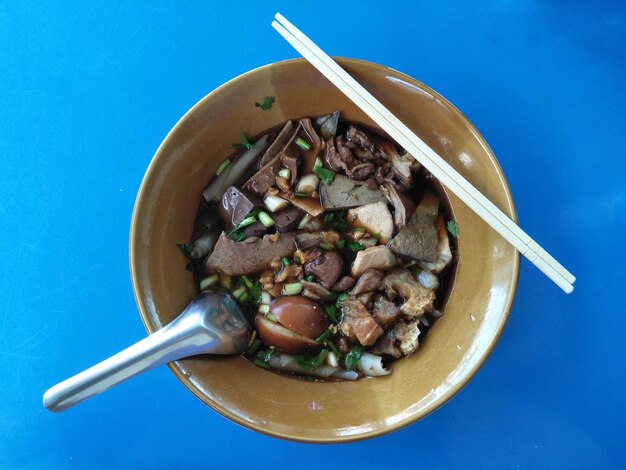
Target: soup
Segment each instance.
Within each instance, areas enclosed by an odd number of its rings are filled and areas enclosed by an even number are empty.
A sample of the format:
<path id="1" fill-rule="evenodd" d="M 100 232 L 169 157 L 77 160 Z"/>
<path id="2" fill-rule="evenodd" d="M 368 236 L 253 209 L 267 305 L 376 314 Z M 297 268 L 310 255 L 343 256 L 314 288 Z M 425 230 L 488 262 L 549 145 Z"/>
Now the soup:
<path id="1" fill-rule="evenodd" d="M 289 121 L 250 141 L 244 133 L 238 151 L 220 164 L 215 177 L 203 192 L 191 243 L 179 245 L 195 273 L 199 290 L 226 287 L 244 309 L 255 328 L 245 355 L 257 366 L 310 379 L 356 380 L 361 377 L 388 375 L 393 361 L 414 353 L 428 330 L 440 316 L 455 258 L 455 239 L 459 229 L 448 214 L 446 201 L 433 178 L 414 158 L 389 139 L 363 125 L 341 119 L 339 111 L 330 115 Z"/>

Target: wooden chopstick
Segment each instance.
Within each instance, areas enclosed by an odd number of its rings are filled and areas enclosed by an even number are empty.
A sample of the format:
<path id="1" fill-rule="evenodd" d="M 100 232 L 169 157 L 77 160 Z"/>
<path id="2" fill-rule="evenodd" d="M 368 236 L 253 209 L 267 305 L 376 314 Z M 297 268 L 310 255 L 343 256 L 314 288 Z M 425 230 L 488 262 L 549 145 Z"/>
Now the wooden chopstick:
<path id="1" fill-rule="evenodd" d="M 459 197 L 476 213 L 567 293 L 572 292 L 575 277 L 570 273 L 544 250 L 518 226 L 466 180 L 433 150 L 402 123 L 387 109 L 298 29 L 277 12 L 275 18 L 281 22 L 274 21 L 272 25 L 291 45 L 393 138 L 408 151 L 448 188 Z"/>

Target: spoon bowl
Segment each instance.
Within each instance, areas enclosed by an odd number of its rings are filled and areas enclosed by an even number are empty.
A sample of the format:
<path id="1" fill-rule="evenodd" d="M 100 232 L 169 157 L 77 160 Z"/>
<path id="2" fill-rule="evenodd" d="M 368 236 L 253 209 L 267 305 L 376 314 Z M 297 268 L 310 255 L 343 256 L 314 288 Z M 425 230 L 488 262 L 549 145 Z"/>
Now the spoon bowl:
<path id="1" fill-rule="evenodd" d="M 236 354 L 242 352 L 248 344 L 251 328 L 245 316 L 230 294 L 219 291 L 205 291 L 196 296 L 184 311 L 169 324 L 146 338 L 113 356 L 70 378 L 52 387 L 44 394 L 43 403 L 48 410 L 55 412 L 63 411 L 122 382 L 157 366 L 187 357 L 202 354 Z"/>

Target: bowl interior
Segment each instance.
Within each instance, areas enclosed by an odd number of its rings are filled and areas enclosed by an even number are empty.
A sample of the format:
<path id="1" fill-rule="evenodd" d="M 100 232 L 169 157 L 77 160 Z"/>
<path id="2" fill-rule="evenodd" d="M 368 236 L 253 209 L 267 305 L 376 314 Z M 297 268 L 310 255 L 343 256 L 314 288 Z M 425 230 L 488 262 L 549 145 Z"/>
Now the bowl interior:
<path id="1" fill-rule="evenodd" d="M 394 363 L 391 376 L 348 383 L 313 383 L 280 376 L 254 366 L 241 357 L 195 357 L 169 365 L 180 381 L 207 405 L 241 425 L 270 435 L 309 442 L 339 442 L 370 437 L 402 427 L 429 414 L 454 395 L 473 376 L 495 344 L 508 317 L 518 280 L 519 254 L 453 195 L 448 193 L 451 209 L 460 228 L 458 265 L 444 314 L 414 355 Z M 130 242 L 130 262 L 134 291 L 143 322 L 150 333 L 171 321 L 196 294 L 193 278 L 175 244 L 189 240 L 201 192 L 223 159 L 231 153 L 231 144 L 238 141 L 242 130 L 251 136 L 291 118 L 327 114 L 339 108 L 346 118 L 372 125 L 372 121 L 304 60 L 291 60 L 260 68 L 234 79 L 205 97 L 183 117 L 160 146 L 143 180 L 134 210 Z M 426 142 L 508 215 L 515 219 L 513 201 L 499 165 L 484 140 L 461 113 L 437 93 L 413 79 L 386 67 L 344 58 L 338 62 Z M 266 112 L 253 104 L 266 96 L 276 96 L 276 103 Z"/>

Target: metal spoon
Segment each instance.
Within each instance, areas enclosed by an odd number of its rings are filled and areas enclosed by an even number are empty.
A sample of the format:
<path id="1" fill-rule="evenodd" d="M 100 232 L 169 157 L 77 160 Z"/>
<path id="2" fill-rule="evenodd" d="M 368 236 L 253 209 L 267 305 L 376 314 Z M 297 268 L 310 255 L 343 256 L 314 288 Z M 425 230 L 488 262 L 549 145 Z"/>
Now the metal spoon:
<path id="1" fill-rule="evenodd" d="M 176 319 L 155 333 L 113 356 L 70 378 L 52 387 L 44 394 L 43 403 L 48 410 L 55 412 L 63 411 L 122 382 L 157 366 L 190 356 L 201 354 L 234 354 L 242 352 L 248 344 L 251 328 L 244 314 L 231 296 L 223 292 L 201 292 Z"/>

